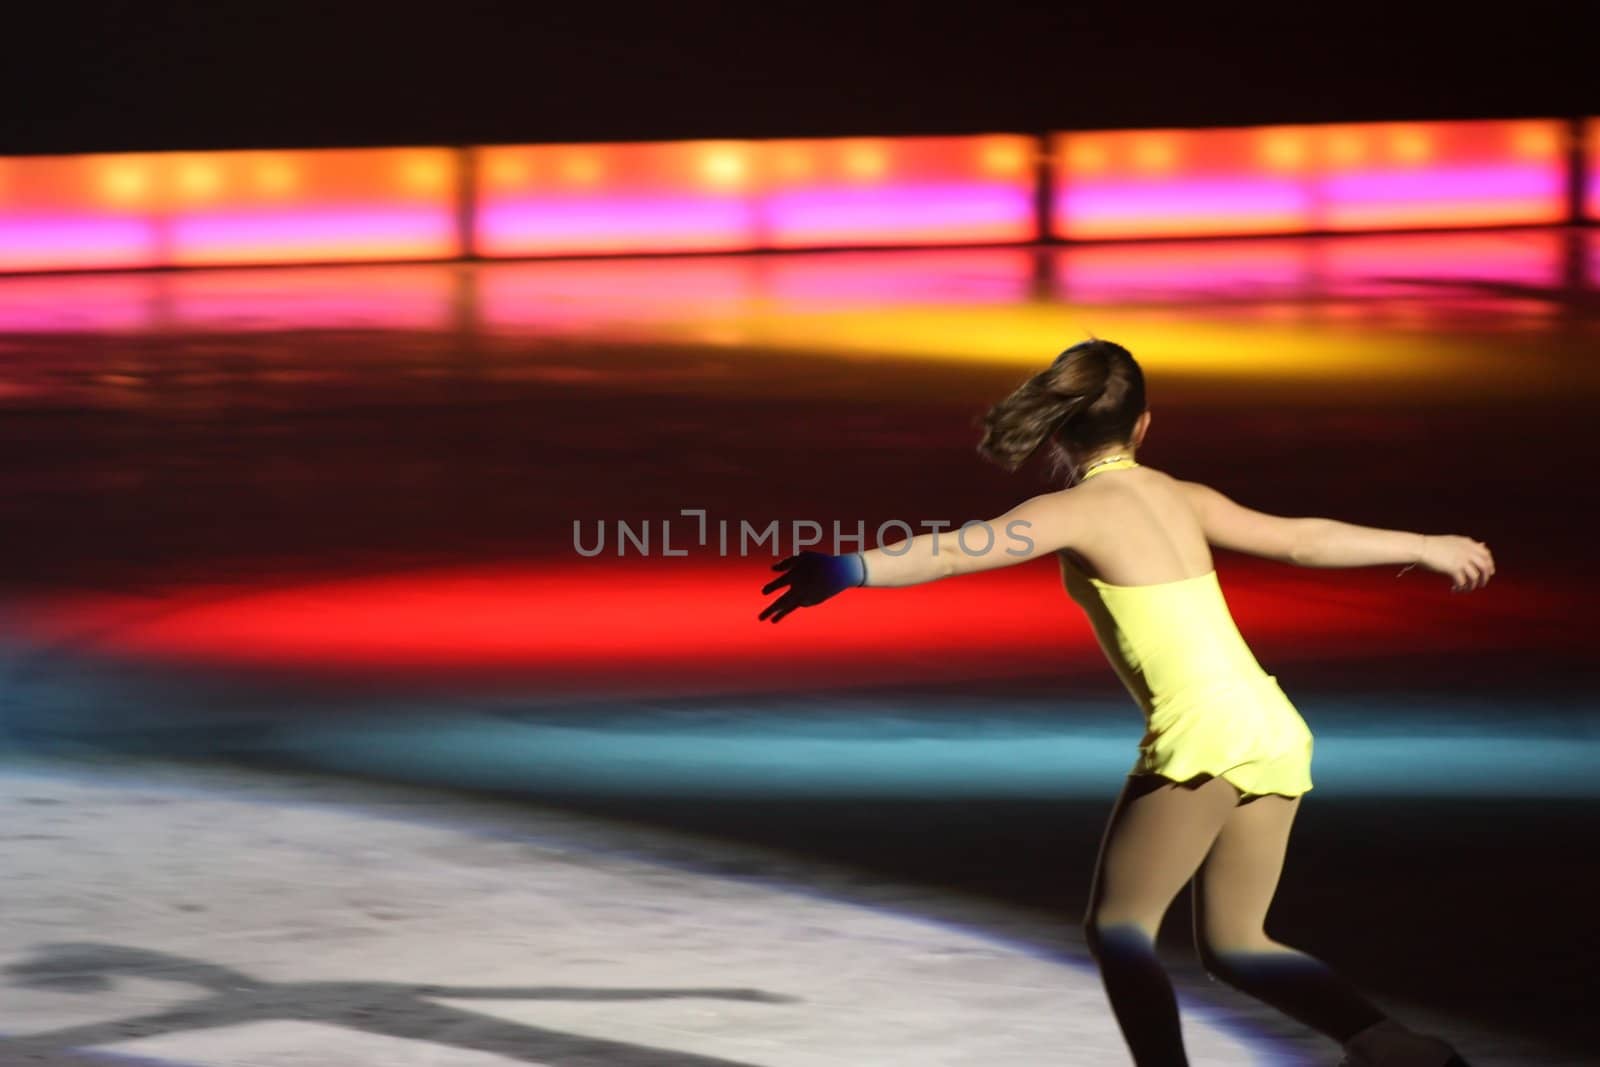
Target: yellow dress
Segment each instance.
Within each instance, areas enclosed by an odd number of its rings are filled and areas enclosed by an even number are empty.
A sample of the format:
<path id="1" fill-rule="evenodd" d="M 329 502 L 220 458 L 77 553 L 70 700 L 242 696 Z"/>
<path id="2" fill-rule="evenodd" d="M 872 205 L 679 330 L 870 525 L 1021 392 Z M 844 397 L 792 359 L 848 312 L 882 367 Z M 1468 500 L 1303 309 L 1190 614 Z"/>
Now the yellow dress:
<path id="1" fill-rule="evenodd" d="M 1109 661 L 1146 716 L 1146 729 L 1132 773 L 1153 773 L 1181 783 L 1201 774 L 1224 778 L 1246 794 L 1299 795 L 1311 789 L 1312 732 L 1274 678 L 1261 668 L 1233 621 L 1214 570 L 1188 579 L 1136 586 L 1116 586 L 1086 575 L 1063 553 L 1058 554 L 1067 594 L 1083 607 Z M 1131 460 L 1118 460 L 1092 470 L 1086 477 L 1139 465 Z"/>

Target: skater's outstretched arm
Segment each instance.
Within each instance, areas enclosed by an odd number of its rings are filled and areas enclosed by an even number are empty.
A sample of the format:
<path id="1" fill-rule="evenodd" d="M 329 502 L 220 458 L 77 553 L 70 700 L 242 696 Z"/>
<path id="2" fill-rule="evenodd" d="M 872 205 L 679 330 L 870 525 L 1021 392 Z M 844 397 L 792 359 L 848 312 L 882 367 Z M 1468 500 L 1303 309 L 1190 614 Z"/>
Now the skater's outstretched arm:
<path id="1" fill-rule="evenodd" d="M 1032 497 L 992 520 L 965 524 L 959 528 L 917 535 L 883 547 L 837 556 L 808 550 L 780 561 L 773 568 L 782 573 L 763 588 L 765 595 L 784 590 L 758 617 L 777 622 L 799 607 L 818 605 L 846 589 L 859 586 L 890 587 L 905 586 L 1022 563 L 1072 546 L 1081 529 L 1081 503 L 1072 500 L 1065 489 Z"/>
<path id="2" fill-rule="evenodd" d="M 959 528 L 924 534 L 861 553 L 865 572 L 864 585 L 874 587 L 900 587 L 1018 564 L 1069 548 L 1081 531 L 1082 504 L 1064 490 L 1037 495 L 988 521 L 971 523 Z"/>
<path id="3" fill-rule="evenodd" d="M 1496 571 L 1492 555 L 1485 543 L 1460 535 L 1428 535 L 1406 531 L 1362 526 L 1325 517 L 1289 518 L 1245 508 L 1213 488 L 1195 482 L 1180 482 L 1210 544 L 1303 567 L 1334 568 L 1407 564 L 1449 576 L 1453 591 L 1466 592 L 1482 588 Z"/>

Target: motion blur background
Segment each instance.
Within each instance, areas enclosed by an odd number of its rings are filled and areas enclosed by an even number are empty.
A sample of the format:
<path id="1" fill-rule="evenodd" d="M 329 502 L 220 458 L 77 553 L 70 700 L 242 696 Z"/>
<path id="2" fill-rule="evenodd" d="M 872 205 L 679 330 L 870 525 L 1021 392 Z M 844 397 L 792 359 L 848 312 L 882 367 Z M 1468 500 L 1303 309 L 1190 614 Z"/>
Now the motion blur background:
<path id="1" fill-rule="evenodd" d="M 458 789 L 767 845 L 1056 919 L 1080 917 L 1097 839 L 1142 727 L 1047 563 L 906 590 L 854 593 L 774 627 L 755 622 L 774 546 L 720 553 L 714 524 L 948 522 L 990 517 L 1050 484 L 1042 468 L 1007 476 L 977 458 L 975 419 L 1028 373 L 1089 332 L 1128 345 L 1146 368 L 1154 423 L 1140 460 L 1268 511 L 1482 539 L 1495 551 L 1498 577 L 1466 598 L 1433 574 L 1298 570 L 1218 553 L 1218 570 L 1243 633 L 1318 733 L 1317 765 L 1273 917 L 1275 935 L 1325 957 L 1382 998 L 1562 1057 L 1590 1055 L 1600 1037 L 1586 1003 L 1596 939 L 1589 846 L 1599 805 L 1591 530 L 1600 300 L 1600 114 L 1592 11 L 1523 5 L 1477 20 L 1401 8 L 1189 14 L 885 5 L 834 16 L 681 8 L 616 12 L 479 4 L 310 10 L 178 3 L 71 5 L 22 13 L 7 58 L 0 130 L 0 746 L 13 758 L 228 761 Z M 619 550 L 617 524 L 651 532 L 650 551 Z M 1167 928 L 1173 956 L 1185 954 L 1184 907 Z"/>

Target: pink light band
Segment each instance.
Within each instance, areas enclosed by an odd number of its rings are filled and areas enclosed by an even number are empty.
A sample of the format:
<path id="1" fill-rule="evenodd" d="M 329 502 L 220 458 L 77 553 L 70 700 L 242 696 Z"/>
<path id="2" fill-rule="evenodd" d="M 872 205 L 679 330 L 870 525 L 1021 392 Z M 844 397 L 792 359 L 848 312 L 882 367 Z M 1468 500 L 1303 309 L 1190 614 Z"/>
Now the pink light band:
<path id="1" fill-rule="evenodd" d="M 1497 121 L 1205 130 L 1131 131 L 1057 135 L 1052 145 L 1057 167 L 1055 236 L 1070 240 L 1495 226 L 1559 223 L 1567 218 L 1566 126 L 1557 120 Z"/>
<path id="2" fill-rule="evenodd" d="M 907 241 L 925 240 L 931 243 L 999 243 L 1031 240 L 1035 233 L 1033 193 L 1030 189 L 984 186 L 938 186 L 881 189 L 866 193 L 851 190 L 825 189 L 774 195 L 766 205 L 771 244 L 779 248 L 880 243 L 888 233 Z"/>
<path id="3" fill-rule="evenodd" d="M 619 198 L 586 200 L 578 203 L 560 200 L 496 202 L 482 209 L 477 222 L 477 247 L 482 255 L 582 254 L 587 252 L 738 251 L 755 247 L 756 221 L 751 207 L 745 203 L 672 199 Z"/>
<path id="4" fill-rule="evenodd" d="M 763 317 L 902 308 L 911 320 L 925 308 L 1028 306 L 1041 296 L 1038 254 L 1030 248 L 983 248 L 676 259 L 610 258 L 489 262 L 468 273 L 446 263 L 307 267 L 258 271 L 223 270 L 0 278 L 0 333 L 98 333 L 195 328 L 229 330 L 395 329 L 437 331 L 476 329 L 503 336 L 659 337 L 681 327 L 688 336 Z M 1119 305 L 1172 308 L 1203 304 L 1210 316 L 1281 300 L 1313 315 L 1344 301 L 1358 315 L 1425 296 L 1425 308 L 1506 307 L 1505 285 L 1547 290 L 1561 286 L 1571 265 L 1573 233 L 1550 228 L 1369 235 L 1283 240 L 1279 238 L 1084 244 L 1050 251 L 1054 297 L 1074 306 Z M 1577 252 L 1600 277 L 1600 232 L 1582 232 Z M 582 367 L 557 366 L 549 374 L 583 375 Z M 312 373 L 337 376 L 341 368 L 328 366 Z"/>
<path id="5" fill-rule="evenodd" d="M 0 273 L 453 258 L 465 251 L 460 226 L 469 225 L 476 253 L 495 257 L 1029 243 L 1038 235 L 1037 138 L 996 133 L 982 136 L 773 141 L 231 152 L 0 159 Z M 1069 133 L 1050 139 L 1057 177 L 1051 192 L 1052 235 L 1066 241 L 1556 224 L 1570 211 L 1569 127 L 1557 119 Z M 1600 218 L 1600 122 L 1588 124 L 1588 178 L 1579 198 L 1590 218 Z M 474 218 L 462 220 L 461 177 L 467 153 L 472 155 Z"/>
<path id="6" fill-rule="evenodd" d="M 156 225 L 144 219 L 19 217 L 7 218 L 0 216 L 0 272 L 19 272 L 93 268 L 137 269 L 162 265 Z"/>
<path id="7" fill-rule="evenodd" d="M 1585 157 L 1586 187 L 1581 193 L 1582 206 L 1585 218 L 1591 221 L 1600 221 L 1600 117 L 1590 117 L 1584 121 L 1585 139 L 1584 153 Z"/>
<path id="8" fill-rule="evenodd" d="M 455 241 L 455 222 L 447 212 L 424 209 L 356 209 L 327 209 L 289 213 L 217 215 L 175 218 L 171 223 L 172 262 L 176 265 L 226 264 L 242 260 L 254 263 L 285 262 L 323 262 L 332 260 L 449 258 L 460 252 Z"/>

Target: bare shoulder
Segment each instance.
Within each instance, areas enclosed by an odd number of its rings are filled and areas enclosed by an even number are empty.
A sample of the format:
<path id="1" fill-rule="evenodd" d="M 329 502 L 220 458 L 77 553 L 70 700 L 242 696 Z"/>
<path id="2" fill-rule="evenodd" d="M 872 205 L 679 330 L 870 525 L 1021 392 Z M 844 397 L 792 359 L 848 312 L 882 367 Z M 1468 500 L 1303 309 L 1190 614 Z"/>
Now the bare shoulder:
<path id="1" fill-rule="evenodd" d="M 1221 491 L 1202 482 L 1175 478 L 1167 476 L 1172 488 L 1185 502 L 1204 526 L 1228 517 L 1230 513 L 1238 513 L 1246 510 Z"/>
<path id="2" fill-rule="evenodd" d="M 1212 545 L 1284 562 L 1294 562 L 1300 538 L 1305 534 L 1310 519 L 1287 517 L 1257 510 L 1241 504 L 1215 488 L 1202 483 L 1174 479 L 1174 483 L 1183 495 Z"/>
<path id="3" fill-rule="evenodd" d="M 1228 499 L 1221 492 L 1204 483 L 1163 475 L 1175 490 L 1181 494 L 1190 505 L 1198 511 L 1203 508 L 1213 506 Z"/>

